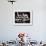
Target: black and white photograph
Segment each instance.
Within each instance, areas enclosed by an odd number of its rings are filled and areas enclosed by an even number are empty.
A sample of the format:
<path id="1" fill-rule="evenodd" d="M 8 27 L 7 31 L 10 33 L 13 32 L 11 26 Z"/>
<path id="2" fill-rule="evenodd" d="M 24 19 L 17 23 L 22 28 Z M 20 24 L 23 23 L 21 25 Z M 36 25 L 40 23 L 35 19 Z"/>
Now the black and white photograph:
<path id="1" fill-rule="evenodd" d="M 15 12 L 15 24 L 20 25 L 28 25 L 32 23 L 32 13 L 28 11 L 24 12 L 26 11 L 23 11 L 19 12 Z"/>
<path id="2" fill-rule="evenodd" d="M 30 12 L 15 12 L 15 23 L 30 23 Z"/>

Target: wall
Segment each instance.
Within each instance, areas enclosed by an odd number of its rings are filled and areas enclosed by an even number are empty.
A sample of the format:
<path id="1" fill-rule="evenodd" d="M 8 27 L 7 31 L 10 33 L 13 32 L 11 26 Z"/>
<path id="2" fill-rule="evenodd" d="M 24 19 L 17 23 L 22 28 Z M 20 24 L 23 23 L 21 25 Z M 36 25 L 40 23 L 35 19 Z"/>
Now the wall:
<path id="1" fill-rule="evenodd" d="M 46 35 L 45 37 L 46 33 L 46 1 L 44 0 L 17 0 L 15 4 L 14 2 L 13 6 L 11 3 L 7 2 L 7 0 L 0 0 L 0 40 L 12 40 L 10 39 L 14 40 L 15 40 L 15 39 L 17 36 L 18 32 L 25 32 L 31 35 L 31 38 L 34 40 L 38 40 L 36 41 L 44 40 L 42 41 L 46 40 Z M 14 12 L 17 10 L 30 10 L 31 11 L 32 9 L 33 13 L 33 25 L 31 26 L 15 26 L 13 23 Z M 13 9 L 13 10 L 12 11 L 12 9 Z"/>

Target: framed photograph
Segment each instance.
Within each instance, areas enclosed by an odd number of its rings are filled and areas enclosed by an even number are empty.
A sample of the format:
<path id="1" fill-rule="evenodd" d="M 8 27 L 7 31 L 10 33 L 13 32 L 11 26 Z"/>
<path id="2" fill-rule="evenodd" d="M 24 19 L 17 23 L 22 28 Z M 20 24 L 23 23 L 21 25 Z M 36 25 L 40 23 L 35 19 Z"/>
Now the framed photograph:
<path id="1" fill-rule="evenodd" d="M 14 20 L 15 25 L 19 25 L 17 26 L 21 25 L 19 26 L 24 25 L 28 26 L 29 24 L 29 26 L 32 25 L 32 11 L 16 11 L 15 14 L 15 20 L 14 18 L 15 22 Z"/>

